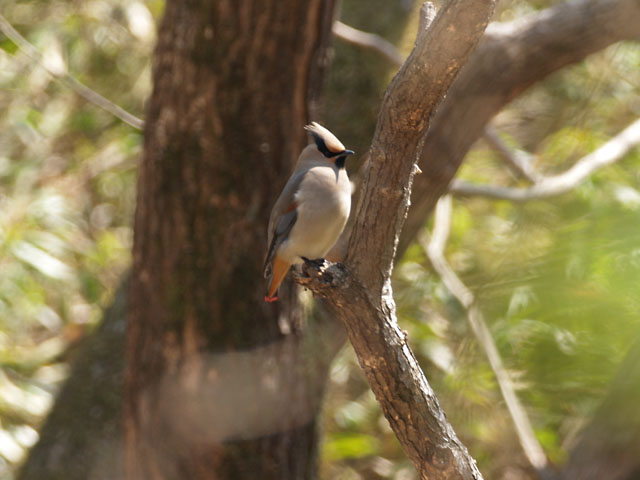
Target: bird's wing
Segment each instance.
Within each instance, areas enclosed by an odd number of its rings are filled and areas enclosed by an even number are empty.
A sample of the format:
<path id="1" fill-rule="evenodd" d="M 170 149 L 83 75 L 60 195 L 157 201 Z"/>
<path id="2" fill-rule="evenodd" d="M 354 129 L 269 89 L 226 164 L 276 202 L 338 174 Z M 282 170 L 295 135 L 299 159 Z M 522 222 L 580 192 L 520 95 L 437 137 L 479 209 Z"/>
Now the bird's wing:
<path id="1" fill-rule="evenodd" d="M 307 170 L 298 173 L 294 173 L 285 186 L 274 206 L 270 218 L 268 232 L 268 250 L 264 265 L 264 275 L 267 279 L 271 274 L 272 264 L 278 246 L 286 239 L 297 220 L 297 205 L 295 195 L 299 188 L 302 180 Z"/>

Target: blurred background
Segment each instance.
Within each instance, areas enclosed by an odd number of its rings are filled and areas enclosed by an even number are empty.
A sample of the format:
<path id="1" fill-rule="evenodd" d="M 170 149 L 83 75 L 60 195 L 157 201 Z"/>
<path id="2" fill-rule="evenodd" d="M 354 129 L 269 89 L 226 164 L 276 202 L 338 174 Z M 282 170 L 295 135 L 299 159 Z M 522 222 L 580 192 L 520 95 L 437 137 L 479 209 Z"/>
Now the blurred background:
<path id="1" fill-rule="evenodd" d="M 10 479 L 38 437 L 38 431 L 66 377 L 78 343 L 96 328 L 129 267 L 135 197 L 136 165 L 142 149 L 142 133 L 87 101 L 50 74 L 69 74 L 140 118 L 151 88 L 151 55 L 163 2 L 110 0 L 78 1 L 3 1 L 0 14 L 42 53 L 41 63 L 28 56 L 7 36 L 0 34 L 0 479 Z M 630 347 L 640 336 L 640 150 L 634 149 L 614 165 L 601 169 L 566 195 L 522 203 L 474 197 L 454 197 L 451 232 L 445 251 L 449 264 L 475 296 L 538 439 L 551 461 L 561 465 L 607 395 Z M 434 272 L 423 245 L 417 241 L 397 263 L 394 288 L 402 328 L 408 331 L 410 342 L 451 423 L 487 478 L 520 479 L 532 478 L 490 365 L 467 323 L 465 309 Z M 509 148 L 528 152 L 537 171 L 549 175 L 561 172 L 606 142 L 640 116 L 640 45 L 631 42 L 616 44 L 535 84 L 491 122 Z M 417 477 L 376 404 L 349 346 L 344 348 L 332 368 L 325 410 L 321 472 L 324 479 L 413 479 Z M 326 92 L 324 122 L 357 152 L 365 152 L 372 136 L 381 97 L 397 68 L 378 53 L 335 39 L 330 76 Z M 343 0 L 338 18 L 350 26 L 381 35 L 407 56 L 416 36 L 418 3 L 407 0 Z M 518 184 L 491 143 L 481 139 L 467 157 L 458 178 L 492 185 Z M 495 21 L 509 21 L 560 2 L 502 0 Z"/>

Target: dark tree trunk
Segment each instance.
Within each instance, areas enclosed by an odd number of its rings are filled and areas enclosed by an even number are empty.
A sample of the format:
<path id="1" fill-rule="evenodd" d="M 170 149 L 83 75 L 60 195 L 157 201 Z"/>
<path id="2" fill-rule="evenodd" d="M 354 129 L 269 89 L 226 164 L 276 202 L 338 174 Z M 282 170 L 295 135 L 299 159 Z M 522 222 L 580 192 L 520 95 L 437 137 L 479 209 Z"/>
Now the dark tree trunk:
<path id="1" fill-rule="evenodd" d="M 305 141 L 302 126 L 311 119 L 323 78 L 325 47 L 332 19 L 333 1 L 303 0 L 188 2 L 168 1 L 154 60 L 154 89 L 148 109 L 135 224 L 134 264 L 129 303 L 125 408 L 125 462 L 128 479 L 312 479 L 315 469 L 316 419 L 327 361 L 325 356 L 308 355 L 299 308 L 290 294 L 274 305 L 263 303 L 264 283 L 261 272 L 269 210 Z"/>

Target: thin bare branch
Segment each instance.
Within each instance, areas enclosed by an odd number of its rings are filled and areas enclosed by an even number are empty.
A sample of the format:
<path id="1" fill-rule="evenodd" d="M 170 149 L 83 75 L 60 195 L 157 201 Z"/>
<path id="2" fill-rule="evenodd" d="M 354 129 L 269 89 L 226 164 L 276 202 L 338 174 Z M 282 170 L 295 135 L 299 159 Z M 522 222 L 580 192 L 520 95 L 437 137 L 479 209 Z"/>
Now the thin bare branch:
<path id="1" fill-rule="evenodd" d="M 339 21 L 335 21 L 332 28 L 334 35 L 347 42 L 355 45 L 376 51 L 398 67 L 402 65 L 404 61 L 404 57 L 397 49 L 394 45 L 378 35 L 356 29 Z"/>
<path id="2" fill-rule="evenodd" d="M 139 130 L 143 128 L 144 124 L 143 120 L 133 115 L 88 87 L 68 73 L 62 73 L 54 70 L 47 66 L 43 60 L 43 56 L 37 48 L 30 43 L 0 14 L 0 31 L 8 38 L 26 55 L 41 66 L 53 77 L 71 89 L 91 103 L 107 111 L 129 125 Z"/>
<path id="3" fill-rule="evenodd" d="M 433 235 L 430 240 L 428 233 L 424 229 L 418 239 L 436 271 L 449 291 L 454 295 L 466 310 L 468 322 L 483 350 L 495 375 L 510 415 L 513 421 L 519 441 L 527 458 L 536 471 L 544 474 L 549 467 L 547 458 L 540 444 L 537 440 L 526 412 L 519 400 L 488 327 L 471 291 L 467 288 L 447 262 L 444 252 L 450 229 L 452 208 L 452 200 L 450 194 L 441 197 L 436 207 Z"/>
<path id="4" fill-rule="evenodd" d="M 503 159 L 511 169 L 521 176 L 534 183 L 541 179 L 542 176 L 537 172 L 533 166 L 533 156 L 527 152 L 518 149 L 514 149 L 508 146 L 501 137 L 497 130 L 489 124 L 485 128 L 484 137 L 488 144 L 501 155 Z"/>
<path id="5" fill-rule="evenodd" d="M 575 165 L 565 172 L 559 175 L 546 177 L 542 176 L 533 186 L 525 188 L 518 188 L 487 185 L 479 185 L 455 179 L 450 186 L 450 191 L 456 195 L 465 196 L 483 196 L 496 199 L 503 199 L 517 202 L 521 202 L 555 196 L 568 192 L 574 189 L 596 171 L 606 166 L 613 164 L 622 158 L 632 149 L 640 144 L 640 119 L 638 119 L 619 134 L 591 153 L 579 160 Z"/>

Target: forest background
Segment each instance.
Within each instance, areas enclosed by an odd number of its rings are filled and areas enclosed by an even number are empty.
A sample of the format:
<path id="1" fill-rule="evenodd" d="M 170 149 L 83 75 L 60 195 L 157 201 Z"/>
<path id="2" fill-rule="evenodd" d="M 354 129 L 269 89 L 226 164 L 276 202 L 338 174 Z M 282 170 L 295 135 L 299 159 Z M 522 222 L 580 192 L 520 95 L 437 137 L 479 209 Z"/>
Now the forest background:
<path id="1" fill-rule="evenodd" d="M 143 146 L 142 132 L 79 96 L 67 73 L 141 119 L 151 88 L 150 61 L 164 2 L 123 2 L 104 0 L 85 2 L 6 2 L 0 12 L 43 56 L 35 60 L 5 35 L 0 38 L 0 399 L 0 478 L 10 479 L 38 438 L 38 432 L 84 341 L 96 329 L 130 266 L 137 166 Z M 450 232 L 445 252 L 451 266 L 475 298 L 534 429 L 536 438 L 552 462 L 563 465 L 584 429 L 596 417 L 640 331 L 640 221 L 640 153 L 633 149 L 559 196 L 516 202 L 454 192 Z M 479 184 L 523 186 L 519 172 L 505 167 L 505 156 L 519 156 L 547 177 L 564 171 L 632 124 L 640 113 L 640 46 L 622 41 L 542 80 L 502 110 L 483 139 L 476 143 L 456 178 Z M 466 318 L 469 312 L 431 265 L 424 233 L 398 261 L 393 280 L 400 322 L 451 423 L 487 478 L 533 478 L 491 367 Z M 342 350 L 331 369 L 324 410 L 321 473 L 327 479 L 417 478 L 365 382 L 350 347 Z M 365 153 L 373 135 L 382 95 L 398 66 L 379 52 L 334 37 L 322 121 L 352 149 Z M 337 17 L 346 24 L 388 39 L 404 57 L 415 43 L 419 4 L 408 1 L 343 1 Z M 561 2 L 502 0 L 493 20 L 505 23 Z M 627 421 L 636 427 L 635 436 L 624 433 L 628 445 L 640 437 L 639 413 Z M 637 397 L 631 397 L 619 409 L 625 412 Z"/>

